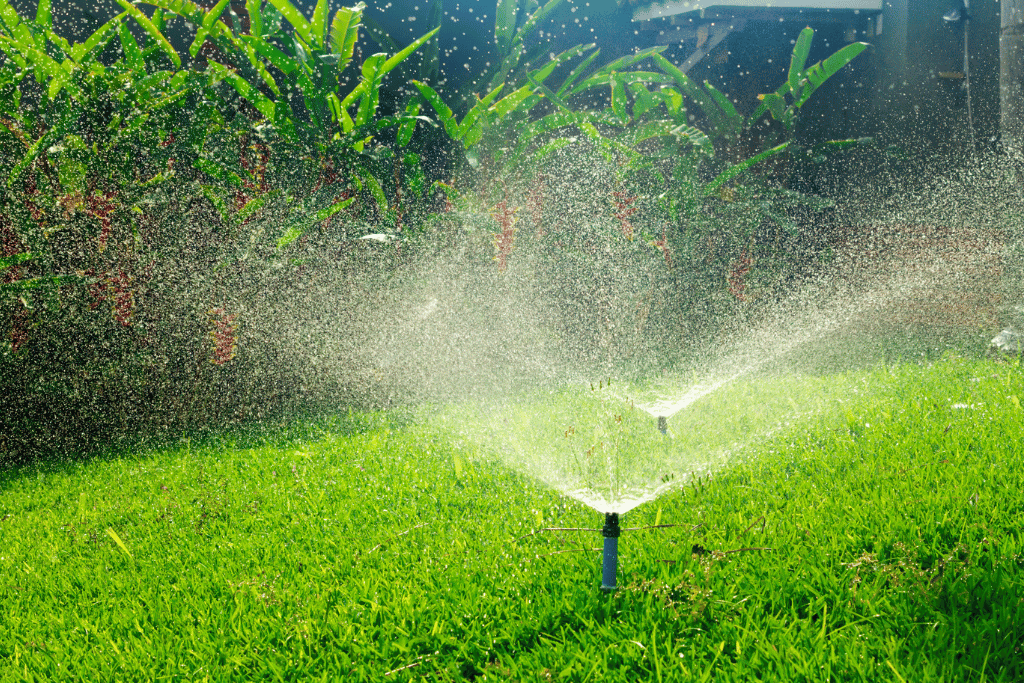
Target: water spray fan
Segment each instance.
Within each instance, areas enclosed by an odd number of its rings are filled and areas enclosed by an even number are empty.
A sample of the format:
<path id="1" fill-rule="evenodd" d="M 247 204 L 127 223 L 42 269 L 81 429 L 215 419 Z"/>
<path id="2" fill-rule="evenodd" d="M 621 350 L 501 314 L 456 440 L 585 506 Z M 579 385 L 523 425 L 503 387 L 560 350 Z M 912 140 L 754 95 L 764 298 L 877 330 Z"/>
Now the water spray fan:
<path id="1" fill-rule="evenodd" d="M 605 515 L 605 524 L 601 531 L 604 538 L 602 569 L 602 590 L 606 592 L 617 590 L 618 539 L 621 534 L 620 517 L 618 513 L 608 511 Z M 657 421 L 657 429 L 665 436 L 668 432 L 666 416 L 658 416 Z"/>

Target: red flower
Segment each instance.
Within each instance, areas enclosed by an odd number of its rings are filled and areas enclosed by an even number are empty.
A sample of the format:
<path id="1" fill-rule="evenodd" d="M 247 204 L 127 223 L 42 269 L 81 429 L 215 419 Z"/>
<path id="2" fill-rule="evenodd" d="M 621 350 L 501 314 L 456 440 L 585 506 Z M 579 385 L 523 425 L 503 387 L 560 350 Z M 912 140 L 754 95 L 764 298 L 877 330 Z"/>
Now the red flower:
<path id="1" fill-rule="evenodd" d="M 652 245 L 661 249 L 666 263 L 669 268 L 672 268 L 671 251 L 667 241 L 667 228 L 663 228 L 663 235 L 661 239 L 652 241 Z"/>
<path id="2" fill-rule="evenodd" d="M 130 326 L 135 309 L 134 291 L 132 287 L 134 279 L 122 270 L 119 270 L 116 275 L 105 271 L 89 289 L 94 301 L 90 302 L 90 309 L 94 310 L 109 299 L 112 303 L 112 318 L 126 328 Z M 94 276 L 94 270 L 90 269 L 81 274 L 88 276 Z"/>
<path id="3" fill-rule="evenodd" d="M 536 233 L 537 238 L 545 235 L 542 224 L 544 201 L 544 191 L 547 180 L 546 174 L 538 174 L 532 185 L 527 199 L 527 203 Z"/>
<path id="4" fill-rule="evenodd" d="M 112 231 L 112 226 L 111 215 L 116 207 L 114 200 L 117 193 L 111 192 L 90 195 L 87 199 L 88 207 L 87 211 L 101 222 L 101 232 L 99 236 L 99 248 L 101 252 L 105 249 L 106 244 Z"/>
<path id="5" fill-rule="evenodd" d="M 10 335 L 12 352 L 16 353 L 24 343 L 28 341 L 29 320 L 28 309 L 21 308 L 12 315 L 12 329 Z"/>
<path id="6" fill-rule="evenodd" d="M 752 259 L 745 250 L 739 259 L 733 261 L 730 265 L 730 272 L 727 277 L 729 290 L 738 300 L 743 301 L 747 300 L 745 292 L 746 287 L 745 278 L 746 274 L 750 271 L 752 263 Z"/>
<path id="7" fill-rule="evenodd" d="M 612 200 L 617 210 L 614 214 L 615 218 L 620 221 L 620 228 L 627 239 L 632 240 L 634 233 L 634 227 L 628 218 L 638 211 L 637 207 L 629 206 L 639 197 L 635 196 L 629 196 L 624 192 L 612 192 L 613 198 Z"/>
<path id="8" fill-rule="evenodd" d="M 113 310 L 112 314 L 115 321 L 128 328 L 131 324 L 131 319 L 135 309 L 134 292 L 131 287 L 132 278 L 123 271 L 119 270 L 117 275 L 109 278 Z"/>
<path id="9" fill-rule="evenodd" d="M 237 326 L 234 314 L 228 315 L 223 308 L 219 307 L 208 310 L 212 327 L 210 334 L 213 341 L 213 355 L 210 361 L 216 365 L 223 365 L 235 357 L 237 348 Z"/>

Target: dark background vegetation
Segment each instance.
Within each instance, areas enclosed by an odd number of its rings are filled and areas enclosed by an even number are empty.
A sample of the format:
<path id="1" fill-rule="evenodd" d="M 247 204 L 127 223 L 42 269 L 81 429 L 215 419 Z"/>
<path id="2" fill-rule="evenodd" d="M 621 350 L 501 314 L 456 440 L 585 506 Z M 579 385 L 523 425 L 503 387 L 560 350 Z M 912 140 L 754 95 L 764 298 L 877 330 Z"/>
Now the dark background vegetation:
<path id="1" fill-rule="evenodd" d="M 714 155 L 676 166 L 675 158 L 633 166 L 576 133 L 571 146 L 522 166 L 502 165 L 502 152 L 529 123 L 557 107 L 489 119 L 477 146 L 452 137 L 410 81 L 417 77 L 452 105 L 458 122 L 489 89 L 486 78 L 496 64 L 494 12 L 487 2 L 444 3 L 435 70 L 420 49 L 380 83 L 377 121 L 393 120 L 419 97 L 421 119 L 406 143 L 397 124 L 372 131 L 374 144 L 365 148 L 312 126 L 293 139 L 267 133 L 251 100 L 225 84 L 217 61 L 244 68 L 244 59 L 208 42 L 193 61 L 187 55 L 196 27 L 176 17 L 163 28 L 193 80 L 182 100 L 156 107 L 161 93 L 138 86 L 144 76 L 173 67 L 156 47 L 128 76 L 75 72 L 84 90 L 46 95 L 46 80 L 6 58 L 3 235 L 3 258 L 31 252 L 34 260 L 4 268 L 3 287 L 38 282 L 39 287 L 0 298 L 4 335 L 0 367 L 0 461 L 30 458 L 45 451 L 76 455 L 106 444 L 325 409 L 379 407 L 592 373 L 657 371 L 714 337 L 710 323 L 732 315 L 750 316 L 827 260 L 849 217 L 836 202 L 853 183 L 873 182 L 889 191 L 922 156 L 952 164 L 968 152 L 962 93 L 936 73 L 956 69 L 960 38 L 935 3 L 916 8 L 900 58 L 886 35 L 821 87 L 790 131 L 765 117 L 736 136 L 712 136 Z M 786 79 L 793 45 L 806 24 L 816 29 L 807 64 L 824 59 L 867 27 L 866 18 L 754 14 L 688 74 L 724 92 L 744 119 Z M 526 50 L 547 46 L 550 56 L 589 40 L 602 50 L 594 68 L 658 44 L 657 27 L 633 25 L 630 7 L 607 0 L 567 1 L 523 39 Z M 377 52 L 392 53 L 428 31 L 426 0 L 377 1 L 364 14 L 368 24 L 339 83 L 343 92 L 360 82 L 359 64 Z M 993 3 L 974 7 L 974 134 L 983 144 L 995 134 Z M 718 186 L 717 173 L 785 139 L 805 150 L 826 139 L 876 137 L 871 148 L 814 160 L 787 153 L 758 166 L 758 172 Z M 53 7 L 53 30 L 75 44 L 122 10 L 117 4 L 70 2 Z M 570 104 L 582 113 L 614 110 L 606 86 L 584 91 Z M 115 37 L 100 54 L 98 62 L 121 69 L 128 57 Z M 710 115 L 691 104 L 687 123 L 710 132 Z M 685 59 L 694 46 L 676 43 L 662 53 L 673 64 Z M 143 48 L 153 39 L 136 21 L 124 22 Z M 515 246 L 503 258 L 497 239 L 515 228 Z M 34 18 L 36 2 L 20 0 L 13 5 L 24 19 Z M 294 104 L 290 115 L 299 125 L 313 121 L 311 112 Z M 66 129 L 58 124 L 60 105 L 76 108 Z M 44 139 L 43 151 L 22 167 L 33 141 Z M 345 210 L 315 221 L 316 212 L 343 202 Z M 309 17 L 313 2 L 297 6 Z M 565 65 L 551 79 L 568 77 Z"/>

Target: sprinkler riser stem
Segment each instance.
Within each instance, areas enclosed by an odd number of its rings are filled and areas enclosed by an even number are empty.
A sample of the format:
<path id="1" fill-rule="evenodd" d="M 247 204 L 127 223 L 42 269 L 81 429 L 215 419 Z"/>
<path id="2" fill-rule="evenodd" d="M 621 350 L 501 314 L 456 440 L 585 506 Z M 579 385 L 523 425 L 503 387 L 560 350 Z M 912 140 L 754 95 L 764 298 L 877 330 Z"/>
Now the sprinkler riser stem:
<path id="1" fill-rule="evenodd" d="M 618 547 L 618 538 L 621 532 L 620 522 L 618 513 L 606 513 L 605 525 L 602 530 L 604 541 L 602 571 L 602 590 L 609 592 L 617 589 L 616 579 L 618 559 L 617 555 Z"/>
<path id="2" fill-rule="evenodd" d="M 604 541 L 602 575 L 602 590 L 608 592 L 616 590 L 617 558 L 618 537 L 605 537 Z"/>

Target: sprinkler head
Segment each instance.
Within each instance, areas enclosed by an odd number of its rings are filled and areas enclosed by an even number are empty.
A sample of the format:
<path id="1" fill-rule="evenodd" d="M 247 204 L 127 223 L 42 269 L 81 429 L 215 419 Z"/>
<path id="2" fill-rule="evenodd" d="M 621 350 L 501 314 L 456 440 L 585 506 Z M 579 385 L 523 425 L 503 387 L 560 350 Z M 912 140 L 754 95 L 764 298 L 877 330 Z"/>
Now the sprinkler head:
<path id="1" fill-rule="evenodd" d="M 657 428 L 663 435 L 667 435 L 667 416 L 659 416 L 657 419 Z"/>
<path id="2" fill-rule="evenodd" d="M 604 537 L 604 547 L 602 571 L 602 591 L 609 592 L 616 590 L 617 556 L 617 550 L 618 538 L 621 532 L 618 513 L 606 513 L 605 524 L 601 532 Z"/>

